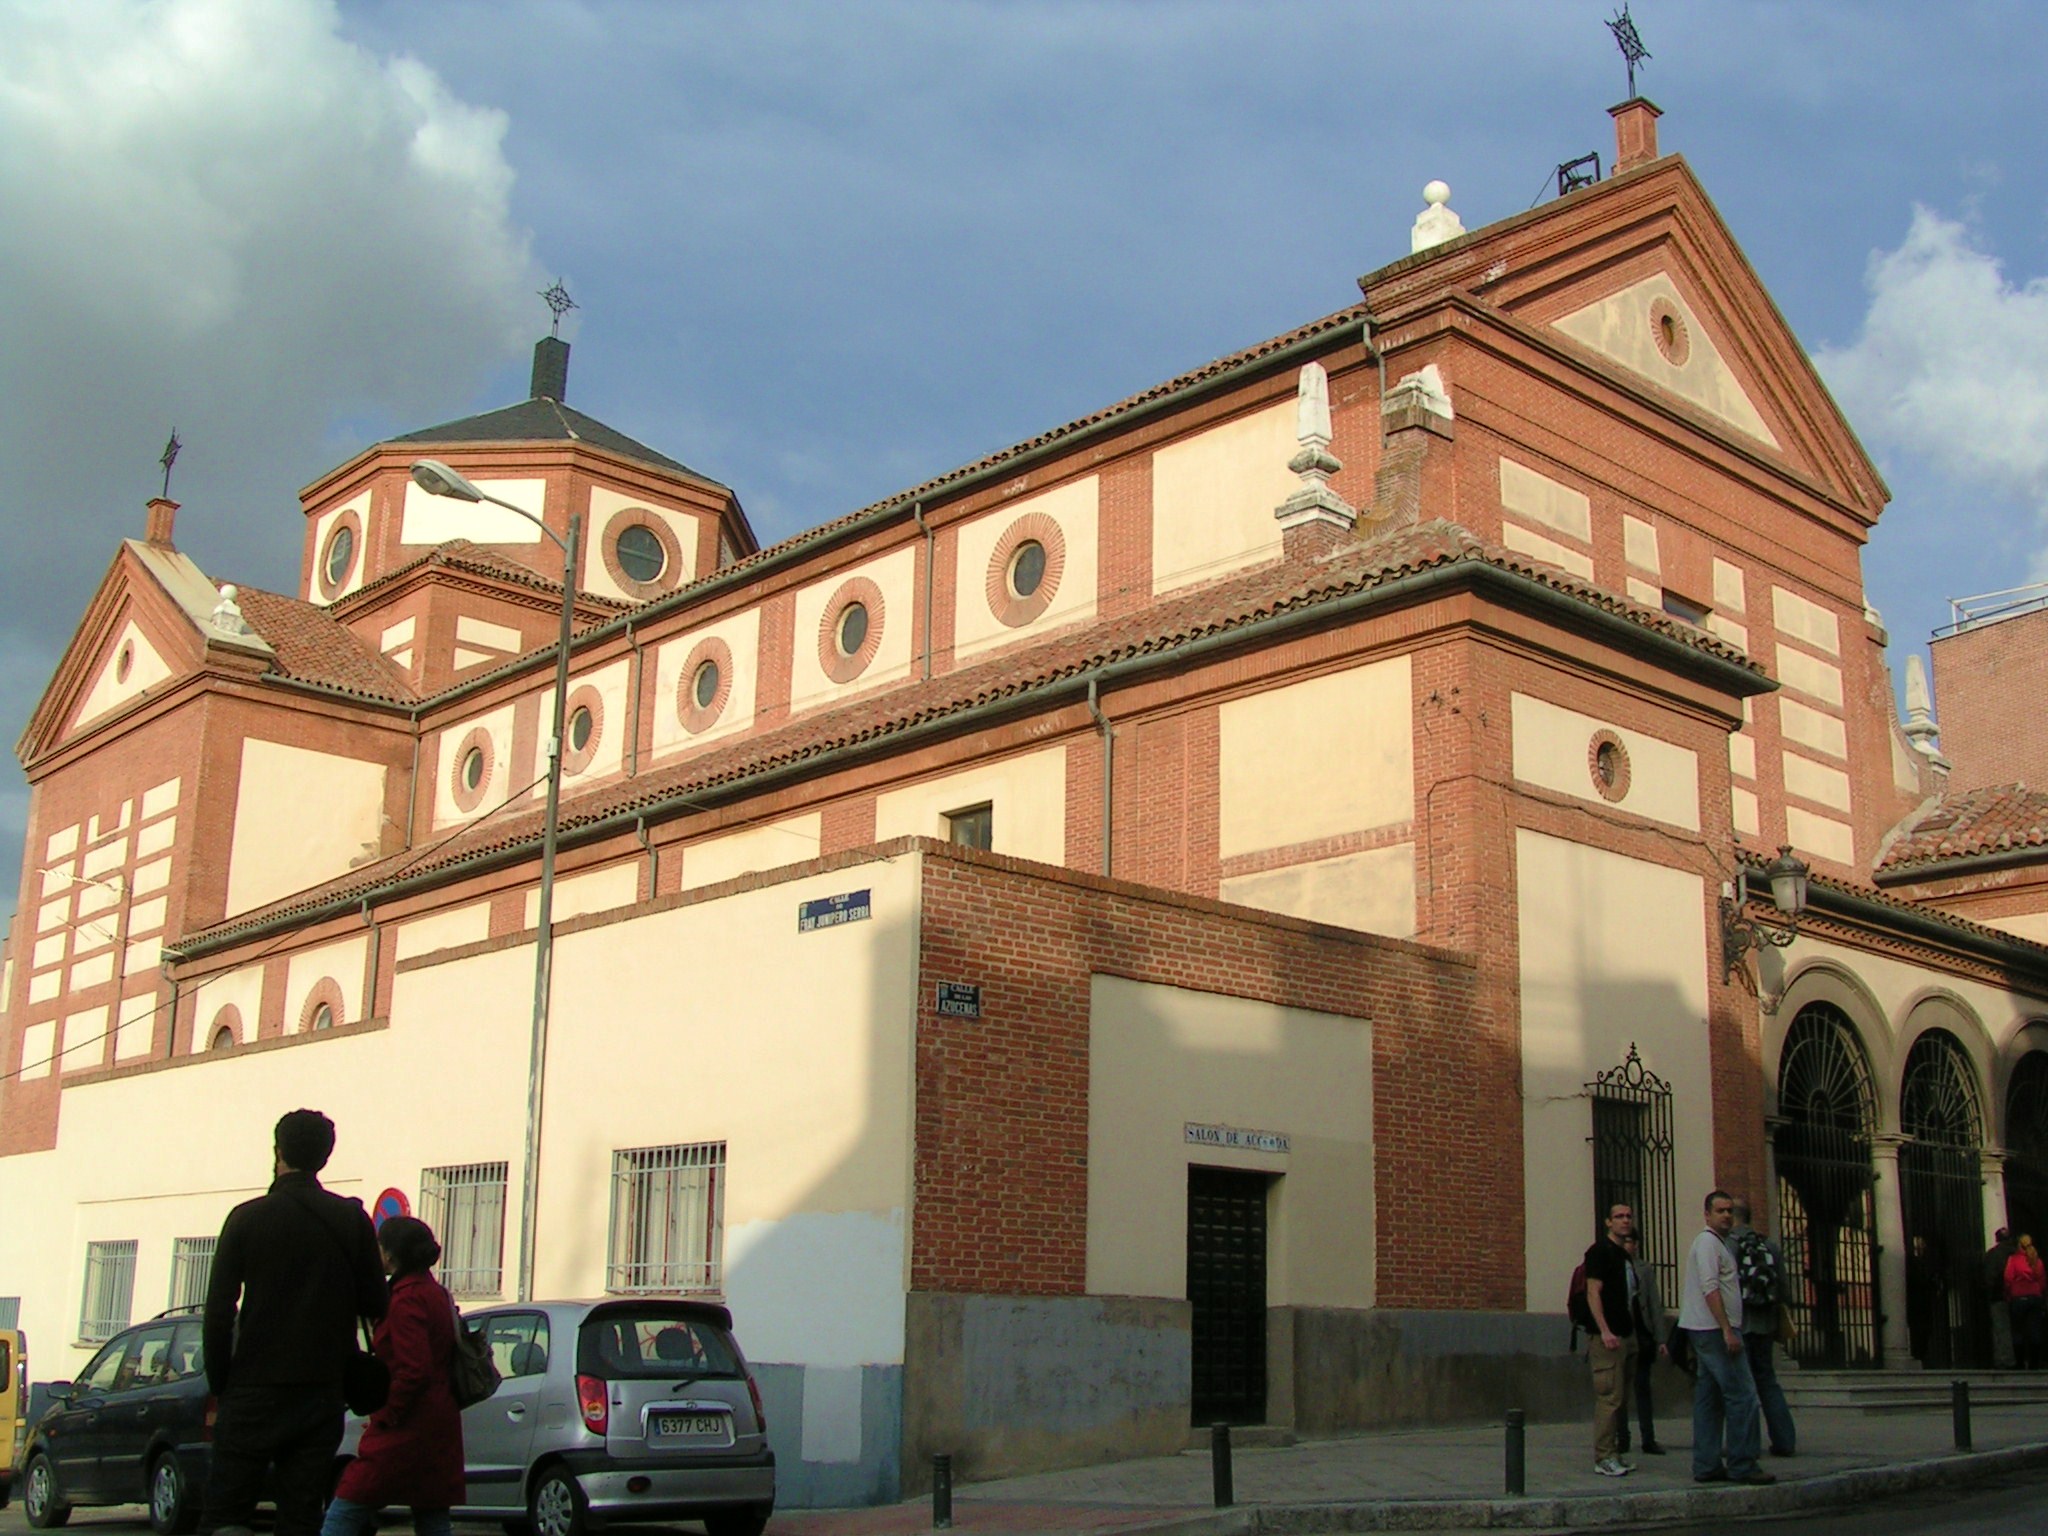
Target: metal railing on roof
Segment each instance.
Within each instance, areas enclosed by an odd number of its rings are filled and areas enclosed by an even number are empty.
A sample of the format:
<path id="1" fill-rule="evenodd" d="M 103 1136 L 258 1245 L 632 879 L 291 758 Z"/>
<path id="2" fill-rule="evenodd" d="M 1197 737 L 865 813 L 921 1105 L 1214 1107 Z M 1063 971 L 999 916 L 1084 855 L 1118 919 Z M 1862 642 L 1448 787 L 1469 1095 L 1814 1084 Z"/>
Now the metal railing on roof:
<path id="1" fill-rule="evenodd" d="M 2018 587 L 1967 597 L 1950 599 L 1951 622 L 1936 630 L 1935 638 L 1940 638 L 2048 607 L 2048 582 L 2039 582 Z"/>

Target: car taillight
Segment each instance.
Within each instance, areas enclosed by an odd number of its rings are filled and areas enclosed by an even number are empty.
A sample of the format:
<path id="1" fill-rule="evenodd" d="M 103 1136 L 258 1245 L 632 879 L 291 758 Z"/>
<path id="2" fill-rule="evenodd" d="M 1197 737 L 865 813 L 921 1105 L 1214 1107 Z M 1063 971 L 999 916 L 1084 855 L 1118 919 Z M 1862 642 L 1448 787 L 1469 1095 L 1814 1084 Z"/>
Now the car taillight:
<path id="1" fill-rule="evenodd" d="M 602 1379 L 588 1375 L 579 1375 L 576 1379 L 579 1410 L 584 1423 L 593 1434 L 606 1435 L 608 1426 L 608 1402 L 607 1385 Z"/>
<path id="2" fill-rule="evenodd" d="M 201 1434 L 202 1440 L 209 1443 L 213 1440 L 218 1414 L 218 1400 L 212 1393 L 205 1397 L 202 1417 Z"/>
<path id="3" fill-rule="evenodd" d="M 765 1435 L 767 1429 L 764 1406 L 760 1391 L 754 1378 L 749 1370 L 746 1377 L 753 1409 L 759 1431 Z"/>

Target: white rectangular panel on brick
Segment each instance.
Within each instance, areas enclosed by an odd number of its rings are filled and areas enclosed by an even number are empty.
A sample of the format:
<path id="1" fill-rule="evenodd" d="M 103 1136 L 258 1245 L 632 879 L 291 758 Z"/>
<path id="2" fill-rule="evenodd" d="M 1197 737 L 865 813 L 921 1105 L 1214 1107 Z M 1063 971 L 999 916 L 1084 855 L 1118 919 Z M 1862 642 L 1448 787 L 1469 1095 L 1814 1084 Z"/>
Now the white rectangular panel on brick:
<path id="1" fill-rule="evenodd" d="M 1745 609 L 1745 584 L 1742 569 L 1718 557 L 1713 557 L 1712 568 L 1713 598 L 1716 608 L 1740 611 Z"/>
<path id="2" fill-rule="evenodd" d="M 1656 574 L 1661 570 L 1655 526 L 1644 520 L 1624 513 L 1623 522 L 1625 559 L 1630 567 Z"/>
<path id="3" fill-rule="evenodd" d="M 1777 629 L 1831 655 L 1838 655 L 1840 650 L 1838 620 L 1833 612 L 1782 586 L 1774 586 L 1772 591 L 1773 605 L 1773 622 Z"/>
<path id="4" fill-rule="evenodd" d="M 1274 510 L 1301 484 L 1286 465 L 1298 449 L 1295 400 L 1291 391 L 1286 400 L 1157 449 L 1152 459 L 1152 587 L 1156 594 L 1210 579 L 1280 556 L 1283 538 Z"/>
<path id="5" fill-rule="evenodd" d="M 1586 495 L 1504 456 L 1499 461 L 1501 501 L 1503 508 L 1544 524 L 1584 542 L 1591 542 L 1590 503 Z M 1654 529 L 1649 552 L 1655 560 Z"/>
<path id="6" fill-rule="evenodd" d="M 1778 702 L 1781 732 L 1787 740 L 1837 758 L 1846 758 L 1846 732 L 1844 722 L 1790 698 L 1780 698 Z"/>
<path id="7" fill-rule="evenodd" d="M 1757 795 L 1749 790 L 1734 786 L 1731 790 L 1731 809 L 1734 828 L 1739 833 L 1752 836 L 1760 835 L 1760 807 Z"/>
<path id="8" fill-rule="evenodd" d="M 1846 773 L 1790 752 L 1782 753 L 1784 784 L 1788 793 L 1820 803 L 1846 813 L 1851 807 L 1850 781 Z"/>
<path id="9" fill-rule="evenodd" d="M 1591 556 L 1517 524 L 1504 522 L 1502 542 L 1510 550 L 1558 567 L 1588 581 L 1593 579 L 1594 568 Z"/>
<path id="10" fill-rule="evenodd" d="M 1570 710 L 1519 692 L 1512 699 L 1514 773 L 1518 779 L 1553 791 L 1695 831 L 1700 825 L 1697 757 L 1689 749 Z M 1592 762 L 1595 734 L 1610 730 L 1626 750 L 1629 768 L 1626 792 L 1611 802 L 1594 782 Z"/>
<path id="11" fill-rule="evenodd" d="M 1776 668 L 1779 680 L 1784 685 L 1819 699 L 1839 709 L 1843 700 L 1842 676 L 1839 668 L 1780 642 L 1776 650 Z"/>
<path id="12" fill-rule="evenodd" d="M 1855 861 L 1853 829 L 1847 824 L 1789 805 L 1786 809 L 1787 836 L 1795 850 L 1809 857 L 1827 860 L 1844 865 L 1853 865 Z"/>

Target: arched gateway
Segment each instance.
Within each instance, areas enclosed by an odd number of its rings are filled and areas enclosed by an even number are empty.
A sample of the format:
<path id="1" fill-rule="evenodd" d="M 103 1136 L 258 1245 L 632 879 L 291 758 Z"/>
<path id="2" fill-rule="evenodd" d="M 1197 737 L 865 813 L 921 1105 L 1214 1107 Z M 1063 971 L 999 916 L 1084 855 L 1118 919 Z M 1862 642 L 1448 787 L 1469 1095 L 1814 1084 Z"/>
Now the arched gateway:
<path id="1" fill-rule="evenodd" d="M 1980 1262 L 1984 1247 L 1982 1158 L 1983 1124 L 1975 1068 L 1961 1042 L 1946 1030 L 1929 1029 L 1916 1040 L 1908 1053 L 1901 1089 L 1901 1128 L 1906 1138 L 1900 1150 L 1902 1213 L 1907 1246 L 1908 1343 L 1913 1356 L 1928 1367 L 1989 1363 L 1988 1318 L 1981 1293 Z"/>
<path id="2" fill-rule="evenodd" d="M 2034 1051 L 2020 1059 L 2011 1076 L 2006 1100 L 2005 1137 L 2006 1156 L 2004 1182 L 2009 1227 L 2015 1233 L 2025 1232 L 2035 1235 L 2038 1243 L 2048 1231 L 2048 1052 Z"/>
<path id="3" fill-rule="evenodd" d="M 1789 1353 L 1804 1366 L 1875 1366 L 1880 1359 L 1872 1138 L 1876 1123 L 1876 1098 L 1868 1063 L 1850 1019 L 1837 1007 L 1818 1001 L 1801 1009 L 1787 1033 L 1779 1072 L 1779 1124 L 1774 1138 L 1781 1232 L 1788 1267 L 1793 1271 L 1788 1302 L 1795 1327 Z"/>

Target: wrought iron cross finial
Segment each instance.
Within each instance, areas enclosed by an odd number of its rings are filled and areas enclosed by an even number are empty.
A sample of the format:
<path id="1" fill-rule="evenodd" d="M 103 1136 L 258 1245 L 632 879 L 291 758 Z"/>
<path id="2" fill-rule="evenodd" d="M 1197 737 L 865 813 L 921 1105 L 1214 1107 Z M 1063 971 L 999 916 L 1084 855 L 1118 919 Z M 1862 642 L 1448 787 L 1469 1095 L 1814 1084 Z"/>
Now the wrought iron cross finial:
<path id="1" fill-rule="evenodd" d="M 548 288 L 539 293 L 553 315 L 552 335 L 558 335 L 560 322 L 567 311 L 579 307 L 568 293 L 563 283 L 558 279 Z"/>
<path id="2" fill-rule="evenodd" d="M 1628 74 L 1629 100 L 1636 97 L 1635 73 L 1637 65 L 1651 56 L 1643 44 L 1638 31 L 1625 2 L 1620 12 L 1613 18 L 1605 22 L 1624 57 Z"/>
<path id="3" fill-rule="evenodd" d="M 174 427 L 159 461 L 164 473 L 162 496 L 168 501 L 171 472 L 182 446 Z"/>

